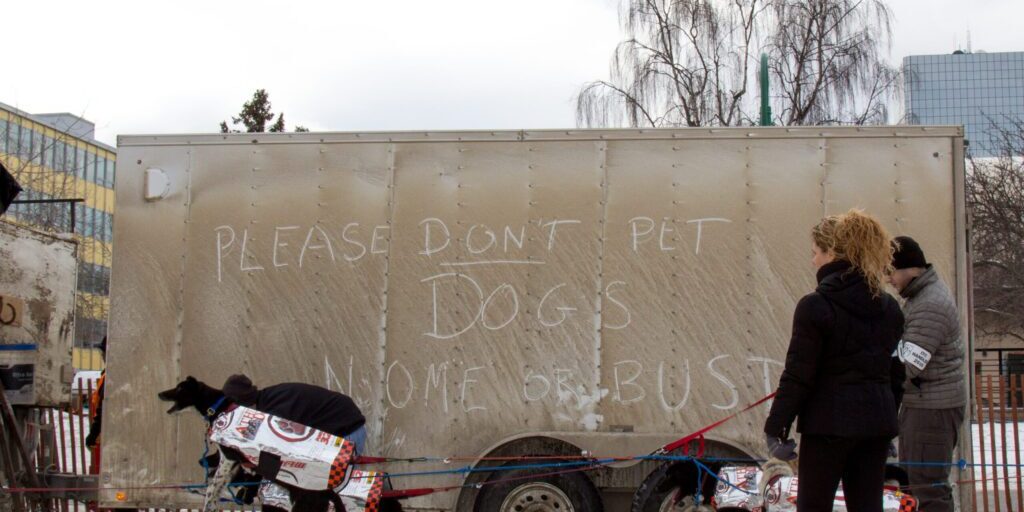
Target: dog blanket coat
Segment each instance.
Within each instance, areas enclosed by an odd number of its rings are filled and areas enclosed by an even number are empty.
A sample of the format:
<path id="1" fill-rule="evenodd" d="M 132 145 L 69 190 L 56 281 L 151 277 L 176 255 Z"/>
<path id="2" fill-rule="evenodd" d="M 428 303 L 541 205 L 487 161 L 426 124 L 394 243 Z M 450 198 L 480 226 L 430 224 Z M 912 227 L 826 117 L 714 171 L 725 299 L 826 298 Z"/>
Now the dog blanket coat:
<path id="1" fill-rule="evenodd" d="M 719 481 L 714 501 L 719 509 L 726 508 L 750 511 L 769 510 L 773 512 L 795 512 L 797 495 L 799 486 L 799 478 L 794 476 L 779 476 L 766 483 L 762 481 L 767 475 L 758 466 L 740 467 L 729 466 L 722 469 L 718 474 Z M 912 512 L 917 510 L 917 502 L 913 497 L 902 492 L 896 488 L 887 487 L 880 498 L 883 512 Z M 840 486 L 833 504 L 833 512 L 846 512 L 847 508 L 843 492 Z"/>
<path id="2" fill-rule="evenodd" d="M 350 483 L 336 493 L 345 507 L 345 512 L 379 512 L 382 493 L 384 485 L 383 473 L 369 471 L 353 470 Z M 264 507 L 271 506 L 288 511 L 301 512 L 295 509 L 289 492 L 284 488 L 272 482 L 264 482 L 258 492 Z M 328 510 L 335 510 L 332 502 Z"/>
<path id="3" fill-rule="evenodd" d="M 365 424 L 365 418 L 359 408 L 349 396 L 317 386 L 304 383 L 291 382 L 273 385 L 256 391 L 249 402 L 231 397 L 236 403 L 261 411 L 268 412 L 276 416 L 288 419 L 337 436 L 347 436 Z"/>
<path id="4" fill-rule="evenodd" d="M 349 483 L 353 468 L 354 444 L 342 438 L 292 421 L 250 408 L 240 406 L 218 415 L 211 425 L 208 436 L 211 441 L 220 445 L 240 452 L 255 471 L 265 478 L 303 489 L 318 491 L 323 490 L 339 490 Z"/>

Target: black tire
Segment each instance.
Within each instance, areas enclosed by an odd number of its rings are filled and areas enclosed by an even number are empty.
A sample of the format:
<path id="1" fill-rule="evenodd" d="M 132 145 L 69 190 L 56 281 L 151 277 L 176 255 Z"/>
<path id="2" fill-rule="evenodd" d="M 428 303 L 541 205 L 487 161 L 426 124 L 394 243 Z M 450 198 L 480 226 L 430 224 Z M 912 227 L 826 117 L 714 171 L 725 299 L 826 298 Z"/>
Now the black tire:
<path id="1" fill-rule="evenodd" d="M 689 462 L 669 462 L 660 466 L 654 471 L 650 473 L 634 494 L 631 506 L 631 512 L 661 512 L 664 504 L 669 500 L 680 498 L 692 498 L 695 493 L 698 470 L 694 464 Z M 702 504 L 708 504 L 715 493 L 716 485 L 716 480 L 709 476 L 705 475 L 701 486 Z"/>
<path id="2" fill-rule="evenodd" d="M 539 510 L 586 512 L 603 512 L 603 506 L 599 493 L 587 475 L 579 471 L 550 476 L 538 476 L 534 479 L 528 478 L 532 475 L 540 475 L 561 470 L 557 468 L 539 468 L 537 469 L 519 469 L 494 472 L 480 490 L 474 504 L 474 512 L 513 512 L 526 509 L 521 505 L 527 503 Z M 522 462 L 511 462 L 504 465 L 522 465 Z M 516 503 L 520 503 L 520 508 L 516 508 Z"/>

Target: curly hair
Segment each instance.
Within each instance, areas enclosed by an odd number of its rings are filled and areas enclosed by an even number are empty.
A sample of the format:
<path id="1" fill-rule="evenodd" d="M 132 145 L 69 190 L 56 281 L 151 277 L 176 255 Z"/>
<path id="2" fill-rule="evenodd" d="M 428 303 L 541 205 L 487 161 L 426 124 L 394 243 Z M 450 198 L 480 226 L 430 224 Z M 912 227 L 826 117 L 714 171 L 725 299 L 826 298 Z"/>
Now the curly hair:
<path id="1" fill-rule="evenodd" d="M 812 230 L 812 240 L 822 251 L 832 251 L 836 260 L 848 261 L 864 278 L 874 297 L 880 296 L 884 288 L 885 276 L 893 270 L 892 264 L 894 249 L 891 243 L 892 237 L 882 224 L 873 216 L 859 209 L 852 209 L 845 213 L 825 217 Z"/>

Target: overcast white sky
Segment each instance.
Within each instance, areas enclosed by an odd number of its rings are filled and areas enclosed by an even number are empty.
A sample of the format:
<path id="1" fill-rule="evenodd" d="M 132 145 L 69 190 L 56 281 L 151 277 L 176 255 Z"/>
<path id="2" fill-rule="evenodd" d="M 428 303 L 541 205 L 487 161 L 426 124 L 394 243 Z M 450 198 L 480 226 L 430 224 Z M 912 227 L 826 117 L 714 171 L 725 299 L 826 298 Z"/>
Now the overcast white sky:
<path id="1" fill-rule="evenodd" d="M 215 131 L 258 88 L 268 89 L 275 111 L 284 111 L 289 129 L 297 122 L 317 131 L 574 127 L 573 96 L 583 82 L 606 77 L 612 50 L 621 37 L 616 0 L 502 0 L 276 1 L 179 0 L 175 1 L 5 1 L 0 101 L 33 113 L 68 111 L 95 121 L 99 140 L 115 145 L 117 134 Z M 1024 0 L 889 0 L 896 19 L 892 62 L 911 54 L 948 53 L 965 43 L 970 28 L 974 51 L 1024 51 L 1020 25 L 1024 15 Z"/>

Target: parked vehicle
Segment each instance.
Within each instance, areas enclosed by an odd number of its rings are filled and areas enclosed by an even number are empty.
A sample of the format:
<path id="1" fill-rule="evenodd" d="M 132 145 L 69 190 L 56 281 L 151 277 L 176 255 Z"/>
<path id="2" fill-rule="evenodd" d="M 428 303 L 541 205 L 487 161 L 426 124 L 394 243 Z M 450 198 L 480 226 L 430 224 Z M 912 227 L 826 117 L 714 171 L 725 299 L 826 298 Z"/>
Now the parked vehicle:
<path id="1" fill-rule="evenodd" d="M 961 128 L 897 126 L 703 129 L 120 136 L 111 313 L 101 482 L 105 505 L 173 507 L 196 503 L 187 492 L 146 486 L 203 480 L 199 459 L 205 427 L 198 415 L 166 416 L 155 394 L 189 375 L 217 384 L 233 373 L 246 373 L 260 386 L 293 380 L 318 384 L 353 395 L 368 419 L 370 455 L 454 459 L 386 465 L 392 473 L 509 464 L 518 456 L 642 455 L 744 407 L 774 390 L 782 368 L 795 301 L 814 287 L 809 228 L 823 216 L 860 206 L 884 221 L 893 233 L 914 235 L 957 296 L 969 337 L 964 171 Z M 396 489 L 481 484 L 410 499 L 410 510 L 516 510 L 517 504 L 544 499 L 573 510 L 660 510 L 697 476 L 691 464 L 666 468 L 656 461 L 624 461 L 603 469 L 541 477 L 538 469 L 394 478 Z M 706 455 L 749 459 L 762 454 L 764 407 L 747 412 L 705 436 Z"/>

